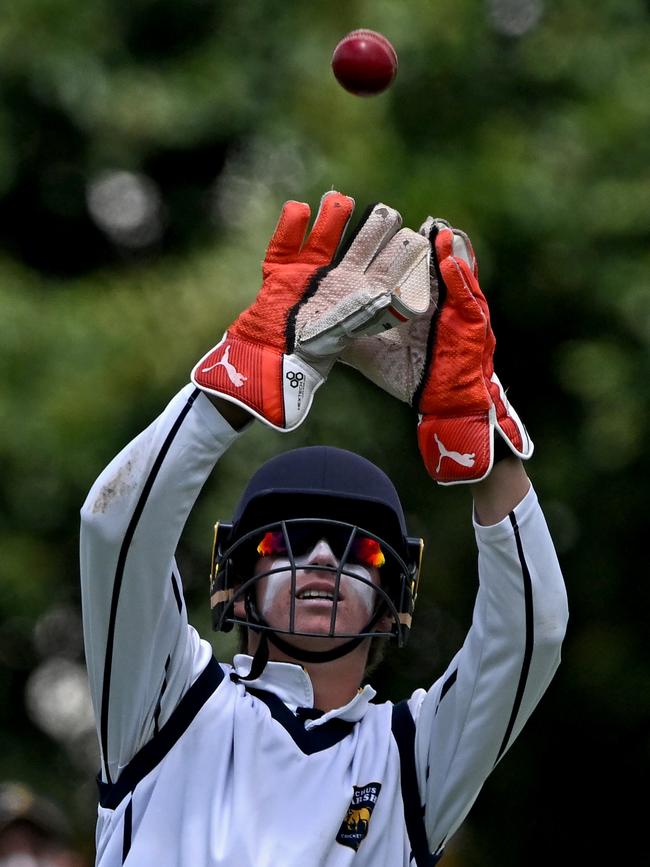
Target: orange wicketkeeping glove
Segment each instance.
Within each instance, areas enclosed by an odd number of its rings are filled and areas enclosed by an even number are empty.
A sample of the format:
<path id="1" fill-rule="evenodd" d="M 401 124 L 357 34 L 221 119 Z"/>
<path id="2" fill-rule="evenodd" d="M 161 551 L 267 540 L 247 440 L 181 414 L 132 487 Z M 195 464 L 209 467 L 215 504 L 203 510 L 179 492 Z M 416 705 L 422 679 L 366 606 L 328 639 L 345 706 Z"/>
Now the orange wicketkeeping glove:
<path id="1" fill-rule="evenodd" d="M 334 191 L 324 196 L 312 230 L 304 239 L 311 214 L 307 203 L 286 202 L 263 262 L 263 283 L 255 302 L 230 326 L 219 343 L 202 358 L 192 371 L 192 381 L 200 388 L 243 407 L 266 424 L 283 432 L 296 428 L 307 416 L 314 394 L 353 335 L 376 334 L 423 312 L 428 306 L 430 249 L 427 239 L 408 229 L 401 229 L 401 218 L 397 211 L 379 203 L 369 210 L 342 252 L 334 258 L 354 207 L 354 200 Z"/>
<path id="2" fill-rule="evenodd" d="M 430 240 L 432 252 L 431 294 L 427 314 L 387 334 L 359 338 L 347 347 L 341 359 L 359 370 L 384 389 L 415 407 L 419 414 L 418 443 L 425 464 L 431 476 L 442 485 L 480 481 L 490 473 L 494 462 L 495 430 L 512 453 L 525 460 L 533 454 L 533 444 L 515 411 L 510 405 L 494 369 L 493 357 L 496 341 L 492 330 L 487 302 L 478 282 L 478 271 L 471 243 L 466 235 L 442 220 L 429 217 L 420 229 L 421 234 Z"/>

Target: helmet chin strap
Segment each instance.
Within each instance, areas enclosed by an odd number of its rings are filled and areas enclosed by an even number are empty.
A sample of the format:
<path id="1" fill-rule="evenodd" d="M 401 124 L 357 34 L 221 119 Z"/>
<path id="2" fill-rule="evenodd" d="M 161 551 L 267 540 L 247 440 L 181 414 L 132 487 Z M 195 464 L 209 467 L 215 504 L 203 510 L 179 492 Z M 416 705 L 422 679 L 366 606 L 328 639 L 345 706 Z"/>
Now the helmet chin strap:
<path id="1" fill-rule="evenodd" d="M 240 681 L 244 682 L 256 680 L 262 673 L 269 659 L 269 643 L 287 655 L 302 662 L 323 663 L 339 658 L 349 653 L 361 644 L 368 636 L 364 634 L 354 637 L 338 646 L 327 650 L 319 651 L 302 649 L 280 637 L 264 619 L 260 617 L 247 598 L 246 603 L 247 612 L 250 628 L 260 633 L 260 641 L 255 653 L 248 675 L 243 676 L 233 673 L 230 678 L 236 682 Z M 360 631 L 364 633 L 370 632 L 382 615 L 381 605 L 366 626 Z"/>
<path id="2" fill-rule="evenodd" d="M 268 633 L 268 641 L 280 650 L 290 656 L 301 661 L 317 663 L 327 662 L 341 657 L 347 654 L 359 646 L 366 636 L 362 635 L 353 638 L 336 647 L 323 651 L 315 651 L 302 649 L 284 640 L 276 633 L 272 631 Z"/>

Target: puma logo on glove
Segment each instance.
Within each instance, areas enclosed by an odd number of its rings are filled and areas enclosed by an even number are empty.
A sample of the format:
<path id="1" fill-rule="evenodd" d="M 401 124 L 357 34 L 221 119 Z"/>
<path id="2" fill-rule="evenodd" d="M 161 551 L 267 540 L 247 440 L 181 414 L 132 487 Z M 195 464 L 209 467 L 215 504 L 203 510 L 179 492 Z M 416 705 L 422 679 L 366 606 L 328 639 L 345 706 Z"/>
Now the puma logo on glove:
<path id="1" fill-rule="evenodd" d="M 454 461 L 458 464 L 467 467 L 472 467 L 475 462 L 476 453 L 460 453 L 456 451 L 447 450 L 436 434 L 434 432 L 434 437 L 439 449 L 440 456 L 436 470 L 439 474 L 443 458 L 447 457 Z"/>
<path id="2" fill-rule="evenodd" d="M 237 370 L 233 364 L 229 360 L 229 355 L 230 347 L 228 344 L 221 359 L 214 364 L 201 370 L 201 373 L 205 374 L 210 372 L 215 368 L 221 366 L 226 370 L 227 375 L 235 387 L 241 388 L 248 378 Z"/>

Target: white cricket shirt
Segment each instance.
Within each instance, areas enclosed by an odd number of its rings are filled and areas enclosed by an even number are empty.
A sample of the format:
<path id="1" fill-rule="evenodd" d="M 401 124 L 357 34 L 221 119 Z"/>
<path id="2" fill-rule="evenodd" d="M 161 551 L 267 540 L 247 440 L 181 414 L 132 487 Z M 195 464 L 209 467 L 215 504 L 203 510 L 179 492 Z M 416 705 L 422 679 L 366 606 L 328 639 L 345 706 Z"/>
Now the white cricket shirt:
<path id="1" fill-rule="evenodd" d="M 259 679 L 246 685 L 231 680 L 232 667 L 218 662 L 188 622 L 174 553 L 189 512 L 218 458 L 237 436 L 202 393 L 188 385 L 171 402 L 161 416 L 114 459 L 95 482 L 82 509 L 81 566 L 85 649 L 102 757 L 96 862 L 99 867 L 226 867 L 365 867 L 433 864 L 467 814 L 487 776 L 516 737 L 550 681 L 557 666 L 567 618 L 566 596 L 558 561 L 533 490 L 505 520 L 491 527 L 474 526 L 479 553 L 479 584 L 472 624 L 464 643 L 441 678 L 397 705 L 374 702 L 375 690 L 366 685 L 349 704 L 320 715 L 314 710 L 311 681 L 300 665 L 269 663 Z M 251 658 L 238 656 L 233 666 L 247 674 Z"/>

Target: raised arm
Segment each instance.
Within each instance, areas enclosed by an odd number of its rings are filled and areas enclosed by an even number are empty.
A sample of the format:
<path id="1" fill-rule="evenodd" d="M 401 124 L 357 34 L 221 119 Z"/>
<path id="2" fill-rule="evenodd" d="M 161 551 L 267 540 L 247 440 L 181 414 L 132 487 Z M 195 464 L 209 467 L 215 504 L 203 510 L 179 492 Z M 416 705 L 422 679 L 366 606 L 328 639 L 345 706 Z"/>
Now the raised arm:
<path id="1" fill-rule="evenodd" d="M 208 644 L 201 644 L 196 633 L 188 626 L 180 577 L 173 557 L 184 525 L 200 490 L 219 457 L 236 437 L 236 433 L 199 390 L 189 385 L 174 398 L 162 414 L 107 466 L 91 489 L 81 511 L 80 559 L 85 651 L 102 755 L 102 773 L 105 782 L 113 782 L 134 754 L 160 728 L 212 654 Z"/>
<path id="2" fill-rule="evenodd" d="M 422 802 L 425 806 L 425 823 L 432 850 L 440 849 L 463 821 L 490 772 L 513 742 L 549 684 L 560 661 L 560 651 L 567 624 L 567 602 L 563 579 L 554 547 L 536 495 L 516 458 L 507 458 L 497 464 L 488 480 L 474 486 L 474 526 L 478 550 L 479 585 L 470 629 L 462 648 L 432 689 L 415 693 L 410 703 L 417 721 L 416 750 Z"/>
<path id="3" fill-rule="evenodd" d="M 515 738 L 548 685 L 559 662 L 567 618 L 566 593 L 554 548 L 535 494 L 521 462 L 531 456 L 534 446 L 495 374 L 493 362 L 495 343 L 487 302 L 479 286 L 476 261 L 468 237 L 442 220 L 427 219 L 420 230 L 430 240 L 432 253 L 431 302 L 426 316 L 391 334 L 359 339 L 345 351 L 343 359 L 390 393 L 412 405 L 418 412 L 418 445 L 428 473 L 441 485 L 472 484 L 474 507 L 474 526 L 479 552 L 479 585 L 471 627 L 463 646 L 444 674 L 429 690 L 418 690 L 409 702 L 416 725 L 415 754 L 419 788 L 429 847 L 438 853 L 467 814 L 487 776 Z"/>

